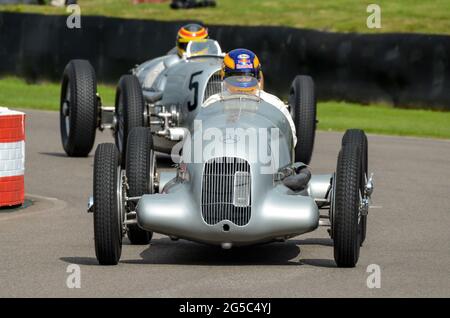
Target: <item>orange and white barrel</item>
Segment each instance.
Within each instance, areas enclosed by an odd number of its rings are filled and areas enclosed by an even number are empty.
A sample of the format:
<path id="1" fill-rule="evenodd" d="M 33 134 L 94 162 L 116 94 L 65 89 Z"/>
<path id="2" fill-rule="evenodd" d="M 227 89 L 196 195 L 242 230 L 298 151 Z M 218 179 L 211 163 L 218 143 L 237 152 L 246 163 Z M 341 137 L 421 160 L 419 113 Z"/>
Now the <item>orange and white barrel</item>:
<path id="1" fill-rule="evenodd" d="M 24 203 L 24 182 L 25 160 L 25 114 L 22 112 L 14 111 L 4 107 L 0 107 L 0 207 L 20 205 Z"/>

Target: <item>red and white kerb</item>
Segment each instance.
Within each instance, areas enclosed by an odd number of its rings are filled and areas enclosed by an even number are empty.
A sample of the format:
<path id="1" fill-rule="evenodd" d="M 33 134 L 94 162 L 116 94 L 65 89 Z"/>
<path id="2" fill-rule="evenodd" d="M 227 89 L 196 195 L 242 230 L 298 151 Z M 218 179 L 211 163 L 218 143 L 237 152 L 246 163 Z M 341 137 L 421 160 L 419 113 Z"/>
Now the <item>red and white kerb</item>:
<path id="1" fill-rule="evenodd" d="M 4 107 L 0 107 L 0 206 L 11 206 L 23 204 L 24 200 L 24 176 L 25 154 L 25 114 L 21 112 L 10 110 Z"/>

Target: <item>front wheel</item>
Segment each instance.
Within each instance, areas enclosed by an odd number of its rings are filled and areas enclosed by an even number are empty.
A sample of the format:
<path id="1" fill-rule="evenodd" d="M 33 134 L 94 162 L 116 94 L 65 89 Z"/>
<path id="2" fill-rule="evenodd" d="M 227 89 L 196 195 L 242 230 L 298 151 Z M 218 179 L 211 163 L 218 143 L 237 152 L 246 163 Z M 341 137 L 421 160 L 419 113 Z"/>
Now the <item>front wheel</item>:
<path id="1" fill-rule="evenodd" d="M 360 129 L 348 129 L 345 133 L 342 140 L 342 145 L 350 144 L 351 143 L 359 146 L 360 154 L 362 162 L 361 184 L 361 193 L 364 193 L 365 189 L 365 185 L 368 179 L 368 142 L 367 137 L 364 131 Z M 367 229 L 367 215 L 361 215 L 361 220 L 360 224 L 361 228 L 361 246 L 364 242 L 366 237 Z"/>
<path id="2" fill-rule="evenodd" d="M 139 197 L 145 194 L 154 193 L 155 156 L 153 150 L 153 145 L 152 134 L 150 128 L 143 127 L 139 127 L 132 130 L 128 138 L 128 142 L 126 158 L 126 171 L 129 189 L 127 194 L 131 197 Z M 149 244 L 153 233 L 140 228 L 137 224 L 128 225 L 127 234 L 129 239 L 132 244 Z M 134 203 L 130 202 L 130 208 L 134 209 Z"/>
<path id="3" fill-rule="evenodd" d="M 144 126 L 144 118 L 145 102 L 140 84 L 136 76 L 132 75 L 123 75 L 119 81 L 116 93 L 115 104 L 116 127 L 115 128 L 115 143 L 121 155 L 122 168 L 124 167 L 126 154 L 128 136 L 134 128 Z"/>
<path id="4" fill-rule="evenodd" d="M 295 125 L 297 141 L 295 148 L 295 161 L 309 164 L 312 156 L 315 138 L 316 122 L 316 101 L 314 84 L 313 79 L 309 76 L 300 75 L 295 78 L 291 85 L 289 97 L 289 104 L 291 115 Z"/>
<path id="5" fill-rule="evenodd" d="M 120 162 L 119 154 L 115 145 L 110 143 L 105 143 L 98 146 L 95 154 L 94 165 L 94 228 L 95 251 L 98 260 L 101 265 L 116 265 L 119 261 L 121 255 L 124 217 L 122 204 Z"/>
<path id="6" fill-rule="evenodd" d="M 94 144 L 97 125 L 98 105 L 96 90 L 96 82 L 95 71 L 89 62 L 85 60 L 72 60 L 67 65 L 64 71 L 61 86 L 60 109 L 60 130 L 63 147 L 68 156 L 75 157 L 80 157 L 87 156 L 92 149 Z"/>
<path id="7" fill-rule="evenodd" d="M 361 242 L 361 218 L 360 216 L 361 184 L 362 163 L 360 149 L 358 145 L 351 143 L 343 146 L 338 157 L 337 168 L 335 174 L 332 219 L 332 233 L 334 244 L 334 257 L 336 262 L 339 267 L 354 267 L 359 259 L 360 246 Z"/>

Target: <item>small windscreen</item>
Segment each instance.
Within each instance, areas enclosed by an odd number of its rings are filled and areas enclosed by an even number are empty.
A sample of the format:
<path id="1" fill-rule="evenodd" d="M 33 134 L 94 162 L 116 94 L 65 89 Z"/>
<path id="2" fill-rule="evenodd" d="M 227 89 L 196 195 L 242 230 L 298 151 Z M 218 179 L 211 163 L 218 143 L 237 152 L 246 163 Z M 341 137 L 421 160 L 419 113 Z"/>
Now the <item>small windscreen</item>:
<path id="1" fill-rule="evenodd" d="M 260 89 L 259 83 L 257 79 L 253 77 L 249 76 L 233 76 L 227 77 L 224 81 L 223 86 L 225 94 L 236 94 L 251 95 L 255 95 L 255 96 L 259 95 Z"/>
<path id="2" fill-rule="evenodd" d="M 220 47 L 218 43 L 217 42 L 213 40 L 207 39 L 208 40 L 194 41 L 189 42 L 189 43 L 187 47 L 186 52 L 187 57 L 198 56 L 221 56 L 222 52 Z"/>
<path id="3" fill-rule="evenodd" d="M 234 110 L 257 111 L 258 106 L 260 99 L 260 88 L 258 80 L 256 78 L 248 76 L 232 76 L 227 78 L 223 82 L 223 90 L 221 96 L 222 100 L 225 104 L 225 110 Z"/>

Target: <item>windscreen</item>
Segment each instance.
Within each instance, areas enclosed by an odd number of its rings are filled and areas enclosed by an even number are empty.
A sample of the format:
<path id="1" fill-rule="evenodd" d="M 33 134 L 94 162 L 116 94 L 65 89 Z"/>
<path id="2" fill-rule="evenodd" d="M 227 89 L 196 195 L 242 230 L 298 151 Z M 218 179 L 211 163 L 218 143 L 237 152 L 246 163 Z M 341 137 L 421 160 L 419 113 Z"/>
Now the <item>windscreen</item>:
<path id="1" fill-rule="evenodd" d="M 200 56 L 220 56 L 222 53 L 221 49 L 219 45 L 216 41 L 207 39 L 209 40 L 195 41 L 193 41 L 189 42 L 186 52 L 187 57 Z"/>
<path id="2" fill-rule="evenodd" d="M 247 111 L 256 111 L 260 100 L 260 88 L 258 80 L 253 77 L 245 76 L 233 76 L 227 78 L 223 81 L 223 85 L 222 98 L 225 104 L 225 110 L 239 109 L 243 109 Z"/>
<path id="3" fill-rule="evenodd" d="M 247 95 L 259 96 L 260 90 L 260 86 L 258 81 L 256 78 L 249 76 L 232 76 L 226 78 L 223 83 L 223 94 L 228 95 L 238 94 Z"/>

